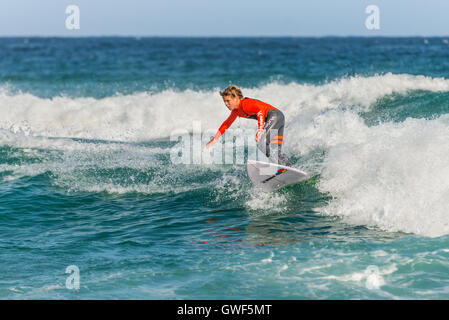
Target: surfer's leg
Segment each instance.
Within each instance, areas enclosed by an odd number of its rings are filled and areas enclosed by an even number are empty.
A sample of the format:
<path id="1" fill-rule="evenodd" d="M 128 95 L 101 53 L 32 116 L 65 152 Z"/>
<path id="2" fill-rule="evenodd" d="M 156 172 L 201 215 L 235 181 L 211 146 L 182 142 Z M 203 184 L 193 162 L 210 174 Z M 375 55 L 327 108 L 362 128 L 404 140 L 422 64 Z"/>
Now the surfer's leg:
<path id="1" fill-rule="evenodd" d="M 290 160 L 281 150 L 283 139 L 284 125 L 285 121 L 282 112 L 274 110 L 270 110 L 267 116 L 264 134 L 259 141 L 258 146 L 260 150 L 264 152 L 271 162 L 280 164 L 288 166 L 292 166 L 292 162 Z"/>
<path id="2" fill-rule="evenodd" d="M 273 114 L 274 113 L 269 112 L 265 120 L 264 130 L 263 134 L 257 143 L 257 146 L 260 151 L 268 158 L 270 158 L 270 130 L 273 125 L 275 120 Z"/>
<path id="3" fill-rule="evenodd" d="M 292 166 L 292 162 L 290 160 L 282 151 L 282 146 L 283 140 L 285 119 L 283 113 L 278 110 L 275 114 L 275 120 L 270 130 L 271 131 L 270 138 L 269 146 L 270 150 L 270 158 L 273 162 L 288 166 Z"/>
<path id="4" fill-rule="evenodd" d="M 271 140 L 271 144 L 269 145 L 273 146 L 273 150 L 274 149 L 272 153 L 273 155 L 277 154 L 277 162 L 280 164 L 287 166 L 291 166 L 293 165 L 290 159 L 283 153 L 281 149 L 282 147 L 283 133 L 284 129 L 284 125 L 283 125 L 277 130 L 278 137 L 277 141 L 276 139 Z"/>

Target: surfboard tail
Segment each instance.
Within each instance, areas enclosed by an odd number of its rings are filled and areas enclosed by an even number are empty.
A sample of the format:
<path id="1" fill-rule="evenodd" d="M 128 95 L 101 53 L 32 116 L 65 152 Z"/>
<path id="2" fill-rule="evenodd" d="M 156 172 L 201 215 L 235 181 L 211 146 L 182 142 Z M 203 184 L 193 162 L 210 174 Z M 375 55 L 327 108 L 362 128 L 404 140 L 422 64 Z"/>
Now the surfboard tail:
<path id="1" fill-rule="evenodd" d="M 249 178 L 256 187 L 268 192 L 274 191 L 300 182 L 309 179 L 309 175 L 299 169 L 287 166 L 259 161 L 251 160 L 247 160 L 247 170 Z"/>

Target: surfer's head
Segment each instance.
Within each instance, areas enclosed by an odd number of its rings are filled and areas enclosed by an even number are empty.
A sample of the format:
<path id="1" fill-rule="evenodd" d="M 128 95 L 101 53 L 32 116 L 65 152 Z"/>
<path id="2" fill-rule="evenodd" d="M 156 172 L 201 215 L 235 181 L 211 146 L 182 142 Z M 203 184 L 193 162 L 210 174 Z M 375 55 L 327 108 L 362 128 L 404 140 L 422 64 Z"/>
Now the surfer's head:
<path id="1" fill-rule="evenodd" d="M 243 97 L 241 89 L 237 86 L 236 85 L 232 85 L 221 91 L 220 90 L 220 95 L 221 95 L 225 104 L 229 110 L 233 110 L 237 109 L 240 103 L 240 101 Z"/>

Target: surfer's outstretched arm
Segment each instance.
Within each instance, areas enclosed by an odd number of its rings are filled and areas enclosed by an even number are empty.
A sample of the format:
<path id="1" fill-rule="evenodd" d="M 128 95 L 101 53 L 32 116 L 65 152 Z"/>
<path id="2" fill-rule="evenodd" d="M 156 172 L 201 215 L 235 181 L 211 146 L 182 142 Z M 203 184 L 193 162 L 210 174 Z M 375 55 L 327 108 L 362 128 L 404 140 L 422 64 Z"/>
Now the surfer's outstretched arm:
<path id="1" fill-rule="evenodd" d="M 238 112 L 235 110 L 233 110 L 230 115 L 223 123 L 220 127 L 215 135 L 206 145 L 207 149 L 208 148 L 214 145 L 215 143 L 224 132 L 230 127 L 237 117 L 238 116 Z"/>

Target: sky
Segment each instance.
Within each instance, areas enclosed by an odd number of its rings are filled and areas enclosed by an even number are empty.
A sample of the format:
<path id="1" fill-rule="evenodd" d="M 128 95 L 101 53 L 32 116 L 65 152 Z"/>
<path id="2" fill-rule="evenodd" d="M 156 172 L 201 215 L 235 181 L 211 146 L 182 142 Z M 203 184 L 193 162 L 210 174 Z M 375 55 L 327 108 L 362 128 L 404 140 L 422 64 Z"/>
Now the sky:
<path id="1" fill-rule="evenodd" d="M 0 36 L 315 36 L 449 36 L 449 0 L 223 0 L 52 0 L 0 0 Z M 79 29 L 67 29 L 66 22 L 70 14 L 66 13 L 66 8 L 70 5 L 76 5 L 79 9 Z M 378 21 L 379 29 L 368 29 L 365 24 L 373 12 L 366 13 L 366 8 L 373 4 L 379 8 Z"/>

